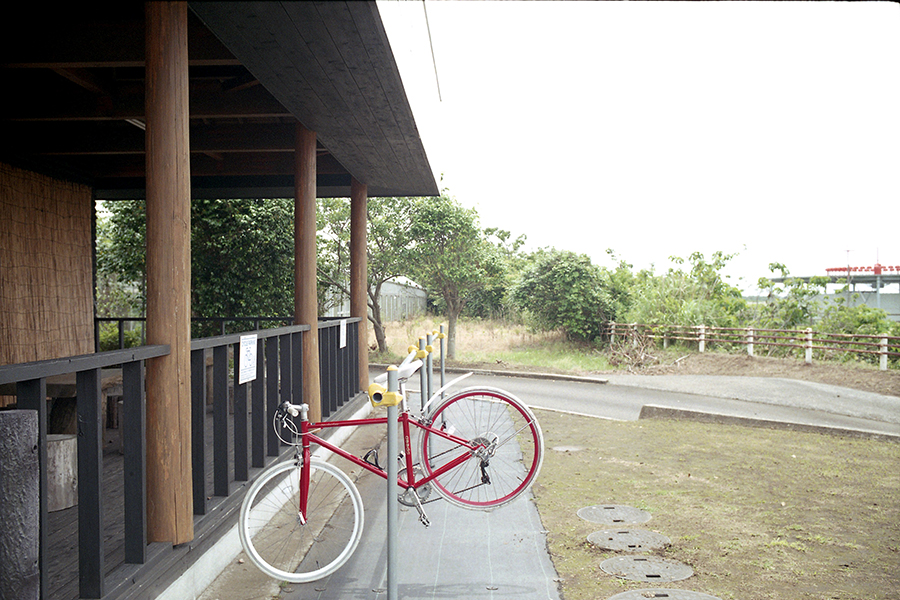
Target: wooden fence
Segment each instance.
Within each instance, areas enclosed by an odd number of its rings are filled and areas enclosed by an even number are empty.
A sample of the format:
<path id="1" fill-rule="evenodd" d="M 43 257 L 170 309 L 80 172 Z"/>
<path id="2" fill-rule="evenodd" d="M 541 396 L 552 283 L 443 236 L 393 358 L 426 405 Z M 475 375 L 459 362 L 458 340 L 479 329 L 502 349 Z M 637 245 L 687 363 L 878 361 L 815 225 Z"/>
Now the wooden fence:
<path id="1" fill-rule="evenodd" d="M 878 358 L 880 369 L 887 370 L 890 360 L 900 358 L 900 337 L 882 334 L 874 335 L 817 332 L 810 328 L 799 330 L 712 327 L 704 325 L 688 326 L 668 325 L 628 324 L 609 322 L 607 331 L 611 342 L 639 336 L 661 341 L 665 348 L 669 342 L 685 342 L 698 345 L 699 352 L 703 353 L 709 345 L 715 344 L 732 346 L 745 345 L 748 354 L 753 357 L 757 347 L 803 349 L 806 363 L 812 363 L 814 351 L 819 351 L 822 356 L 826 357 L 839 353 L 849 353 Z"/>

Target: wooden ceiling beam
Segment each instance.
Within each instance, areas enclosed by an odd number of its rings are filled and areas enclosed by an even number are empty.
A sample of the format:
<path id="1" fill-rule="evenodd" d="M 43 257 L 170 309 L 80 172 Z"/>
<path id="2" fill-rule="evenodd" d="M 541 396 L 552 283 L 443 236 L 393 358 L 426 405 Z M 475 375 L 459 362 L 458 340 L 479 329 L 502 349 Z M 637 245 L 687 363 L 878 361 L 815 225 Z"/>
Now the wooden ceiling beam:
<path id="1" fill-rule="evenodd" d="M 98 102 L 96 95 L 92 96 L 49 98 L 33 98 L 24 93 L 6 98 L 4 116 L 10 121 L 56 122 L 61 121 L 92 121 L 138 119 L 144 119 L 144 90 L 142 85 L 129 83 L 119 85 L 112 97 L 112 103 Z M 214 82 L 192 82 L 190 102 L 191 119 L 290 118 L 294 117 L 261 86 L 253 86 L 235 92 L 223 93 L 219 84 Z M 209 86 L 216 86 L 216 90 L 208 90 Z"/>

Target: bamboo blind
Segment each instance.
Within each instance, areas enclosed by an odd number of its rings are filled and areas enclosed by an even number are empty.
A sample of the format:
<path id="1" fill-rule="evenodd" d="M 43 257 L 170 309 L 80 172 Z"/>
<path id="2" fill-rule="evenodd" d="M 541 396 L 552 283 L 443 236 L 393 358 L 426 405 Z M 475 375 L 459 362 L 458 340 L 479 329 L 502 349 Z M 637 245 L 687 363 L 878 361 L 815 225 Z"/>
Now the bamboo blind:
<path id="1" fill-rule="evenodd" d="M 91 210 L 92 194 L 89 187 L 58 180 L 0 163 L 0 364 L 13 364 L 90 353 L 94 350 Z"/>

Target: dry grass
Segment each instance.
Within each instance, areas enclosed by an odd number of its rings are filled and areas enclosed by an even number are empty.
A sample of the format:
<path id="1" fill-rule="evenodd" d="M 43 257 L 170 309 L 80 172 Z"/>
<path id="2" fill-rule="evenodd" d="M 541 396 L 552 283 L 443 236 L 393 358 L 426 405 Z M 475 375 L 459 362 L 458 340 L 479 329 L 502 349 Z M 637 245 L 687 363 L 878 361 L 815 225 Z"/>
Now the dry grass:
<path id="1" fill-rule="evenodd" d="M 616 361 L 616 355 L 587 344 L 573 344 L 557 332 L 536 333 L 521 325 L 479 320 L 460 320 L 457 334 L 457 359 L 450 365 L 476 369 L 510 369 L 586 375 L 628 370 L 644 375 L 684 374 L 689 375 L 727 375 L 757 377 L 780 377 L 836 385 L 869 392 L 900 396 L 900 369 L 881 371 L 870 364 L 814 361 L 811 366 L 796 358 L 751 357 L 743 353 L 732 354 L 718 351 L 708 351 L 703 354 L 681 348 L 653 349 L 653 356 L 659 360 L 636 367 L 630 363 L 610 364 Z M 439 328 L 443 321 L 430 317 L 421 317 L 407 322 L 389 324 L 386 330 L 391 353 L 387 355 L 370 355 L 371 362 L 384 363 L 399 362 L 411 343 L 417 342 L 419 336 Z M 374 335 L 370 334 L 370 345 L 374 345 Z"/>

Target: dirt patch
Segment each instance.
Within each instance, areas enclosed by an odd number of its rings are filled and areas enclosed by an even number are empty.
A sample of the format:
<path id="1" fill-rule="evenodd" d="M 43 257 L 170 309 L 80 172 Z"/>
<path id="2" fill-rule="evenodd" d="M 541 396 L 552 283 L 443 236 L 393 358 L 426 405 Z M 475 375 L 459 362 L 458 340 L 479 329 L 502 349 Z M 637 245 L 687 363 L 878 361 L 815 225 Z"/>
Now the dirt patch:
<path id="1" fill-rule="evenodd" d="M 534 489 L 537 505 L 549 535 L 549 545 L 566 600 L 607 598 L 622 591 L 652 587 L 644 583 L 623 581 L 601 571 L 600 562 L 619 554 L 598 549 L 586 541 L 589 534 L 608 527 L 584 521 L 575 515 L 578 508 L 600 504 L 628 505 L 651 512 L 652 520 L 638 527 L 666 535 L 673 543 L 657 555 L 690 565 L 696 574 L 687 580 L 662 586 L 697 591 L 728 599 L 900 599 L 900 580 L 896 568 L 900 555 L 900 444 L 814 434 L 673 421 L 616 422 L 538 411 L 547 446 L 543 469 Z"/>

